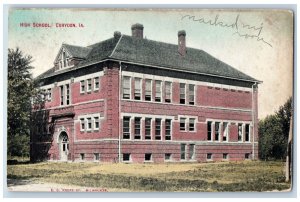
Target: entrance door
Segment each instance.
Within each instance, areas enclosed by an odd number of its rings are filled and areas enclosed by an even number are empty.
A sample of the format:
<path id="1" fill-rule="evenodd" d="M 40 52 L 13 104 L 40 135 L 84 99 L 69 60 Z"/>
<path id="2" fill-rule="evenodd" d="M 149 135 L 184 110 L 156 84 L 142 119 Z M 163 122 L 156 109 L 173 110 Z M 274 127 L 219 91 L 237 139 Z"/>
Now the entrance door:
<path id="1" fill-rule="evenodd" d="M 69 148 L 69 140 L 66 132 L 61 132 L 60 137 L 59 135 L 59 140 L 58 145 L 59 143 L 60 160 L 62 161 L 66 161 L 68 160 Z"/>

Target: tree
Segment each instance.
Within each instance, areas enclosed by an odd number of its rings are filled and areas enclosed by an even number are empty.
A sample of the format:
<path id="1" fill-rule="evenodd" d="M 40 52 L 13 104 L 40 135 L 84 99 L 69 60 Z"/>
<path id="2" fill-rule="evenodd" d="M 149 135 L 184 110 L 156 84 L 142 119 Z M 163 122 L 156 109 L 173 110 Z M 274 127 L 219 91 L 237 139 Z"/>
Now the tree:
<path id="1" fill-rule="evenodd" d="M 7 124 L 8 122 L 7 135 L 8 148 L 7 152 L 8 156 L 28 156 L 29 154 L 30 123 L 31 103 L 31 99 L 35 91 L 33 82 L 32 75 L 29 71 L 34 68 L 31 65 L 32 61 L 32 57 L 28 55 L 24 55 L 17 47 L 16 50 L 12 49 L 8 49 L 8 111 Z"/>
<path id="2" fill-rule="evenodd" d="M 275 159 L 285 159 L 287 152 L 287 144 L 289 132 L 290 124 L 290 120 L 292 112 L 292 98 L 289 98 L 286 103 L 282 106 L 280 106 L 279 110 L 273 115 L 269 115 L 264 119 L 259 122 L 259 155 L 260 159 L 266 160 Z"/>

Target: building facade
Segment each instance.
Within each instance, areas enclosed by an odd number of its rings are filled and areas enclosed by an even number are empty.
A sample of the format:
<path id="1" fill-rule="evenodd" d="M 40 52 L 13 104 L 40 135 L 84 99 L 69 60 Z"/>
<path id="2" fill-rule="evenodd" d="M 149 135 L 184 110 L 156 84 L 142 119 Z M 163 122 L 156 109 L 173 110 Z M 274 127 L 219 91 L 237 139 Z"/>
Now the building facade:
<path id="1" fill-rule="evenodd" d="M 42 160 L 67 161 L 122 162 L 204 162 L 211 161 L 257 159 L 258 155 L 257 85 L 259 81 L 235 69 L 201 50 L 186 47 L 186 31 L 178 31 L 178 44 L 171 44 L 148 40 L 143 37 L 143 25 L 136 24 L 131 27 L 132 31 L 132 36 L 123 35 L 119 32 L 115 32 L 113 37 L 104 41 L 85 47 L 63 44 L 54 62 L 54 67 L 41 75 L 37 78 L 44 93 L 43 108 L 39 108 L 34 111 L 33 116 L 37 121 L 33 121 L 31 133 L 31 159 L 35 161 Z M 39 120 L 43 120 L 42 124 L 38 124 Z"/>

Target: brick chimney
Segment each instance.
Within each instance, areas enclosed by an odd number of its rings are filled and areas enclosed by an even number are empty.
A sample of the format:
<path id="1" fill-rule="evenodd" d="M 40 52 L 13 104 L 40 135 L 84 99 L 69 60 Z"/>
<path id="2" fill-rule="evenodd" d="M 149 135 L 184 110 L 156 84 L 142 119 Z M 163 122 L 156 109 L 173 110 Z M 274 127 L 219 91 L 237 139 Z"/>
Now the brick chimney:
<path id="1" fill-rule="evenodd" d="M 132 34 L 133 37 L 140 38 L 142 39 L 143 37 L 143 30 L 144 28 L 142 24 L 137 23 L 131 26 Z"/>
<path id="2" fill-rule="evenodd" d="M 178 51 L 181 56 L 185 56 L 186 52 L 186 34 L 185 30 L 182 30 L 178 31 Z"/>

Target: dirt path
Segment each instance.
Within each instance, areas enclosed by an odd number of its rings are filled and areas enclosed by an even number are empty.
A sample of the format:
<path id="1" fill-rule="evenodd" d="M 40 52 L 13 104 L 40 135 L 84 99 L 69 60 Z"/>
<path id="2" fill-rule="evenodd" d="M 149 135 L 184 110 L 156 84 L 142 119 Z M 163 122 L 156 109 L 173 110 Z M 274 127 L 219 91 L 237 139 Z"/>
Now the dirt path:
<path id="1" fill-rule="evenodd" d="M 124 189 L 112 189 L 102 188 L 83 187 L 74 185 L 70 185 L 53 183 L 43 182 L 39 182 L 35 180 L 22 180 L 8 179 L 7 181 L 7 185 L 8 191 L 25 192 L 130 192 L 130 190 Z"/>

